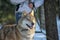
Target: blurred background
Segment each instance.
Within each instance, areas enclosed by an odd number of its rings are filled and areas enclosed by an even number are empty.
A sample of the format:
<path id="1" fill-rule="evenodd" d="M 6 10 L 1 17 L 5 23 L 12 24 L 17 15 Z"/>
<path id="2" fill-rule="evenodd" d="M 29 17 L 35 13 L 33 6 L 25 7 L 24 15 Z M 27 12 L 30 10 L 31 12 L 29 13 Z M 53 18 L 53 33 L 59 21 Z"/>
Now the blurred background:
<path id="1" fill-rule="evenodd" d="M 11 21 L 13 24 L 15 21 L 15 17 L 13 16 L 15 16 L 14 12 L 15 8 L 15 6 L 10 3 L 9 0 L 0 0 L 0 23 L 5 23 Z"/>
<path id="2" fill-rule="evenodd" d="M 53 19 L 53 18 L 56 18 L 56 21 L 55 21 L 57 24 L 56 24 L 58 29 L 58 34 L 59 36 L 58 37 L 59 37 L 59 40 L 60 40 L 60 13 L 59 13 L 60 6 L 59 6 L 59 1 L 57 0 L 55 1 L 56 2 L 55 7 L 56 7 L 56 14 L 54 14 L 50 12 L 51 14 L 49 14 L 49 10 L 51 10 L 49 9 L 50 7 L 49 7 L 50 5 L 48 5 L 48 7 L 45 8 L 45 6 L 47 6 L 47 4 L 49 4 L 49 1 L 46 0 L 45 2 L 46 2 L 45 5 L 44 4 L 37 9 L 35 13 L 36 20 L 37 22 L 36 22 L 36 34 L 35 33 L 34 40 L 48 40 L 46 39 L 46 32 L 47 30 L 46 30 L 46 27 L 45 27 L 46 25 L 45 25 L 46 23 L 45 23 L 45 18 L 46 16 L 48 17 L 47 15 L 56 15 L 52 18 Z M 9 0 L 0 0 L 0 24 L 15 24 L 15 22 L 16 20 L 15 20 L 15 13 L 14 12 L 15 12 L 15 8 L 16 6 L 13 5 L 9 2 Z M 48 14 L 45 14 L 45 11 L 44 11 L 45 9 L 48 10 Z M 52 10 L 55 10 L 55 9 L 53 9 L 51 8 Z M 53 1 L 51 0 L 53 4 Z M 48 19 L 46 19 L 47 21 Z M 49 8 L 47 9 L 47 8 Z M 52 5 L 53 6 L 53 5 Z M 49 10 L 48 9 L 49 9 Z M 51 20 L 51 19 L 50 20 Z"/>

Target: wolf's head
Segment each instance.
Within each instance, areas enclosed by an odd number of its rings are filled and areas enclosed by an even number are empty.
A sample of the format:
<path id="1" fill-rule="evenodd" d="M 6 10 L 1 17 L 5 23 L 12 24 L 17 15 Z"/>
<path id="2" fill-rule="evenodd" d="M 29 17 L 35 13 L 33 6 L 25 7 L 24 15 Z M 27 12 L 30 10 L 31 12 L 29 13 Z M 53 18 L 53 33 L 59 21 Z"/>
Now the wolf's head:
<path id="1" fill-rule="evenodd" d="M 32 9 L 32 12 L 28 14 L 25 13 L 27 12 L 23 12 L 22 17 L 19 19 L 18 24 L 18 28 L 21 34 L 22 35 L 28 37 L 26 36 L 32 37 L 34 35 L 35 31 L 35 21 L 36 23 L 34 15 L 34 11 Z"/>
<path id="2" fill-rule="evenodd" d="M 32 29 L 35 23 L 34 11 L 32 9 L 32 12 L 28 14 L 24 11 L 22 14 L 22 16 L 18 21 L 18 25 L 22 26 L 22 28 L 27 28 Z"/>

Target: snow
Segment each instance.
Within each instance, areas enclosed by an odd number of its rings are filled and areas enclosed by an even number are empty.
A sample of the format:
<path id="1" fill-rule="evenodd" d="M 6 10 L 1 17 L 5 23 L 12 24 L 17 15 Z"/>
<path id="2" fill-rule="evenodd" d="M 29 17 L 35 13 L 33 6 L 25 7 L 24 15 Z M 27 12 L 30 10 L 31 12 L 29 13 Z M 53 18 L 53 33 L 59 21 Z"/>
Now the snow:
<path id="1" fill-rule="evenodd" d="M 42 34 L 45 33 L 46 34 L 46 31 L 45 30 L 41 30 L 44 32 L 42 33 L 35 33 L 34 38 L 34 40 L 46 40 L 46 36 L 47 35 Z M 36 22 L 36 31 L 41 31 L 40 28 Z"/>

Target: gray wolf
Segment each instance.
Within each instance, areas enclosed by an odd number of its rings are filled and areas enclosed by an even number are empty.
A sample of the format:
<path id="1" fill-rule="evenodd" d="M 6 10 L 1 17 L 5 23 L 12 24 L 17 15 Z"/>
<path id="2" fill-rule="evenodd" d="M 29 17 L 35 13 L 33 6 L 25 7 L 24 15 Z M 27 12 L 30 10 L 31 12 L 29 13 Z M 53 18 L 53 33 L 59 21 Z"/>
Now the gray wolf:
<path id="1" fill-rule="evenodd" d="M 17 28 L 20 34 L 19 35 L 21 36 L 18 36 L 22 38 L 19 40 L 33 40 L 33 37 L 35 33 L 35 25 L 36 21 L 34 15 L 34 11 L 32 9 L 32 12 L 28 14 L 27 15 L 25 11 L 22 15 L 22 17 L 18 22 Z"/>
<path id="2" fill-rule="evenodd" d="M 35 25 L 36 23 L 34 15 L 34 11 L 32 9 L 32 12 L 28 14 L 27 15 L 25 11 L 24 13 L 23 11 L 22 16 L 18 21 L 18 24 L 15 26 L 10 26 L 12 25 L 8 26 L 10 25 L 5 25 L 2 31 L 0 32 L 2 32 L 1 35 L 2 33 L 1 37 L 4 37 L 0 40 L 33 40 L 33 39 L 35 32 Z"/>

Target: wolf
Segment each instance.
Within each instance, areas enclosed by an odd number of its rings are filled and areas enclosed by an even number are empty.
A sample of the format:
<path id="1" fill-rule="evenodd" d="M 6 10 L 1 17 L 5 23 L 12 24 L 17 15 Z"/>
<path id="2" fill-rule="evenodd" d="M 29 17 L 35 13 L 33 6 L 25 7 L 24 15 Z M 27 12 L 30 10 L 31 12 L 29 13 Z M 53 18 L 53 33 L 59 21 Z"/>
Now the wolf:
<path id="1" fill-rule="evenodd" d="M 33 40 L 35 32 L 35 26 L 36 22 L 34 14 L 34 10 L 32 10 L 31 13 L 27 14 L 25 11 L 23 12 L 21 17 L 18 21 L 18 24 L 14 26 L 9 25 L 11 26 L 7 25 L 5 25 L 2 31 L 3 31 L 3 35 L 1 36 L 4 37 L 0 40 Z"/>
<path id="2" fill-rule="evenodd" d="M 35 33 L 35 29 L 36 19 L 35 21 L 34 11 L 32 9 L 32 12 L 28 14 L 25 12 L 22 14 L 22 18 L 20 19 L 19 19 L 17 27 L 18 32 L 19 30 L 19 36 L 20 34 L 19 38 L 20 36 L 20 40 L 33 40 L 33 38 Z M 17 34 L 18 34 L 18 33 L 17 32 Z"/>

